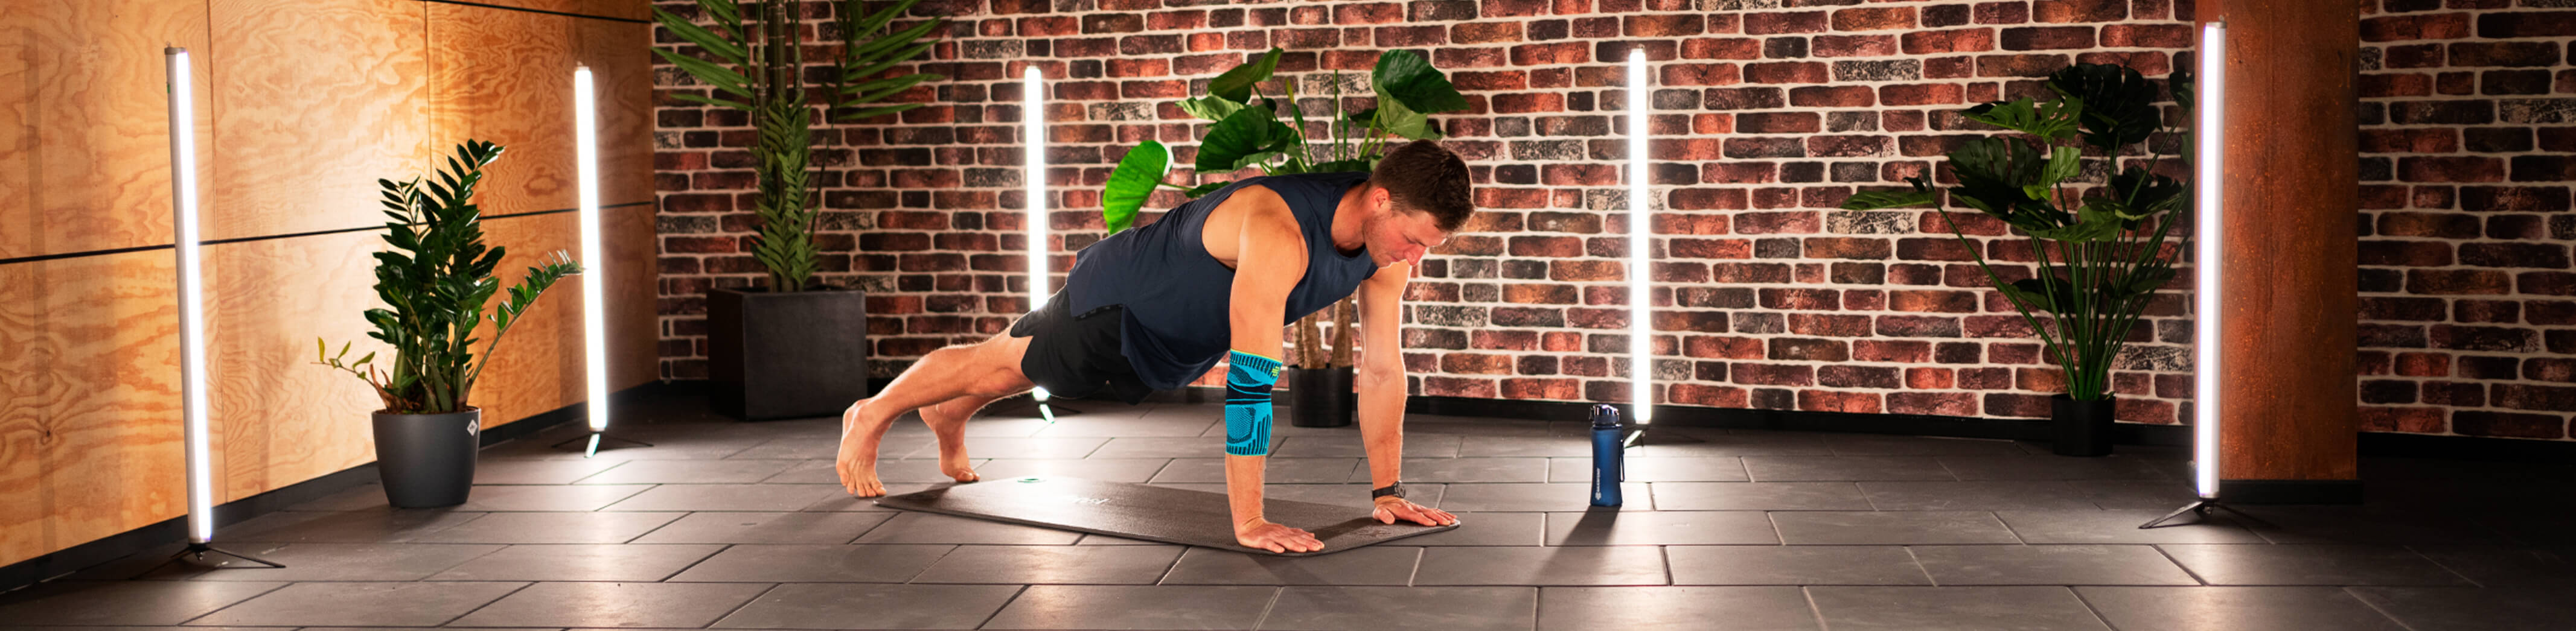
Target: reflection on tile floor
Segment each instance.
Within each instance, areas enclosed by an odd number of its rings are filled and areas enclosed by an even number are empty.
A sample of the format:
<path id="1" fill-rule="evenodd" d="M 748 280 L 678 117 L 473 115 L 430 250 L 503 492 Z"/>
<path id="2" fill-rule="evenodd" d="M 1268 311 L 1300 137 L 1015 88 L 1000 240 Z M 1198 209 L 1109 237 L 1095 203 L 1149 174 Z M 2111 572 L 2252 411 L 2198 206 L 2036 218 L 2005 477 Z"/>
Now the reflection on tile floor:
<path id="1" fill-rule="evenodd" d="M 579 429 L 566 426 L 484 450 L 471 503 L 446 509 L 390 510 L 377 486 L 359 487 L 227 527 L 218 542 L 290 565 L 286 569 L 158 566 L 172 550 L 148 551 L 0 597 L 0 627 L 62 629 L 407 627 L 817 629 L 1415 629 L 2334 629 L 2576 629 L 2576 509 L 2567 502 L 2576 467 L 2417 460 L 2365 460 L 2371 503 L 2356 507 L 2246 507 L 2259 522 L 2229 517 L 2150 531 L 2134 527 L 2191 498 L 2182 449 L 2130 447 L 2107 459 L 2058 458 L 2037 443 L 1667 426 L 1657 431 L 1696 440 L 1649 444 L 1633 452 L 1625 508 L 1586 511 L 1587 447 L 1579 419 L 1549 422 L 1420 415 L 1407 422 L 1406 468 L 1413 498 L 1461 513 L 1462 529 L 1318 558 L 1265 557 L 882 509 L 842 493 L 832 474 L 837 418 L 742 424 L 705 414 L 701 402 L 681 399 L 647 407 L 658 417 L 625 420 L 618 431 L 657 446 L 606 451 L 592 460 L 548 447 Z M 1219 407 L 1209 404 L 1092 405 L 1053 424 L 999 412 L 969 423 L 969 455 L 986 478 L 1048 473 L 1221 491 Z M 1356 429 L 1280 427 L 1270 497 L 1366 506 L 1369 471 Z M 908 419 L 889 432 L 880 466 L 893 493 L 941 484 L 929 431 Z"/>

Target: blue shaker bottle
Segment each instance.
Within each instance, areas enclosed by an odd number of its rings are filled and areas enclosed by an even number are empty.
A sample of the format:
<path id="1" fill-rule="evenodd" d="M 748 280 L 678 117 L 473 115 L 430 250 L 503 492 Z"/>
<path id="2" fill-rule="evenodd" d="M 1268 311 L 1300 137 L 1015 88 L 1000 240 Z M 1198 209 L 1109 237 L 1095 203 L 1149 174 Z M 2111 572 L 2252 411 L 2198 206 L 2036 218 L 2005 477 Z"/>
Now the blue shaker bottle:
<path id="1" fill-rule="evenodd" d="M 1624 479 L 1622 440 L 1623 428 L 1617 411 L 1610 405 L 1596 405 L 1592 414 L 1593 479 L 1590 505 L 1601 507 L 1617 507 L 1622 506 L 1621 483 Z"/>

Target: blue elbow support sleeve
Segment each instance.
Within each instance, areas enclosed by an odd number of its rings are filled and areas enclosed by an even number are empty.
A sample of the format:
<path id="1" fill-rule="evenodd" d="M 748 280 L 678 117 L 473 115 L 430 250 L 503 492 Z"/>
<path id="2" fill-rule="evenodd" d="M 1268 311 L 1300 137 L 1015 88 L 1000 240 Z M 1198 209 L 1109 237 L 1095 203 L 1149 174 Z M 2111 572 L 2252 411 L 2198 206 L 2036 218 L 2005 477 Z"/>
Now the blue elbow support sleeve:
<path id="1" fill-rule="evenodd" d="M 1227 431 L 1226 454 L 1241 456 L 1263 456 L 1267 454 L 1271 436 L 1272 408 L 1272 390 L 1281 369 L 1280 361 L 1261 356 L 1233 350 L 1229 357 L 1225 416 Z"/>

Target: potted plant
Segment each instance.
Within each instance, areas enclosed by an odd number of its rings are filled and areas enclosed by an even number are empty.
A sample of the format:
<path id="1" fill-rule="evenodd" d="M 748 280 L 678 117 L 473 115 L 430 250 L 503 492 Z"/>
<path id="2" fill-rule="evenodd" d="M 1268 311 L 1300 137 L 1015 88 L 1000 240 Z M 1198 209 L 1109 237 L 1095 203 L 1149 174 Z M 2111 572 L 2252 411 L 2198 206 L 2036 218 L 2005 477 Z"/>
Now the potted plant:
<path id="1" fill-rule="evenodd" d="M 1341 427 L 1350 425 L 1355 415 L 1357 399 L 1353 384 L 1354 372 L 1352 353 L 1355 325 L 1354 301 L 1346 298 L 1333 306 L 1334 335 L 1329 354 L 1325 352 L 1319 325 L 1322 312 L 1306 315 L 1295 324 L 1295 363 L 1286 371 L 1289 384 L 1289 416 L 1292 425 L 1304 427 Z"/>
<path id="2" fill-rule="evenodd" d="M 388 218 L 384 239 L 394 250 L 375 253 L 376 291 L 387 307 L 366 310 L 365 318 L 377 328 L 369 336 L 392 346 L 394 354 L 389 367 L 375 362 L 376 352 L 347 362 L 348 342 L 335 354 L 317 337 L 318 363 L 351 373 L 368 382 L 385 406 L 372 415 L 378 467 L 389 502 L 395 507 L 436 507 L 463 503 L 470 492 L 479 444 L 480 410 L 469 404 L 469 396 L 498 341 L 527 311 L 547 287 L 582 269 L 560 250 L 530 269 L 488 317 L 483 311 L 500 287 L 493 273 L 506 254 L 506 247 L 485 247 L 473 195 L 487 165 L 501 154 L 502 146 L 469 140 L 460 146 L 433 183 L 418 177 L 399 183 L 379 179 Z M 486 317 L 496 326 L 479 359 L 473 350 L 475 330 Z"/>
<path id="3" fill-rule="evenodd" d="M 1205 94 L 1175 102 L 1175 107 L 1212 123 L 1201 140 L 1193 165 L 1196 175 L 1229 173 L 1253 166 L 1266 175 L 1373 170 L 1389 137 L 1436 139 L 1443 136 L 1427 115 L 1468 109 L 1469 105 L 1442 73 L 1413 50 L 1393 50 L 1382 52 L 1370 75 L 1375 106 L 1355 112 L 1345 111 L 1340 72 L 1333 75 L 1332 117 L 1311 124 L 1297 98 L 1294 81 L 1281 81 L 1282 94 L 1277 99 L 1263 93 L 1259 84 L 1271 79 L 1283 50 L 1275 48 L 1208 81 Z M 1346 297 L 1332 308 L 1336 332 L 1330 355 L 1325 354 L 1317 324 L 1319 313 L 1302 317 L 1294 331 L 1296 364 L 1288 371 L 1290 420 L 1296 426 L 1341 426 L 1350 424 L 1357 401 L 1352 389 L 1354 301 Z M 1222 181 L 1186 186 L 1165 182 L 1169 164 L 1169 149 L 1150 139 L 1131 149 L 1114 168 L 1102 191 L 1104 225 L 1110 235 L 1129 227 L 1148 196 L 1159 188 L 1178 189 L 1186 198 L 1196 198 L 1231 183 Z M 1322 147 L 1309 140 L 1308 131 L 1321 131 Z M 1281 120 L 1283 108 L 1294 124 Z"/>
<path id="4" fill-rule="evenodd" d="M 2178 245 L 2166 242 L 2191 199 L 2190 185 L 2156 173 L 2162 155 L 2148 139 L 2164 128 L 2155 84 L 2125 66 L 2085 63 L 2052 73 L 2045 85 L 2059 97 L 2038 104 L 2029 99 L 1984 103 L 1961 112 L 1965 117 L 2026 135 L 1977 137 L 1946 154 L 1957 185 L 1936 192 L 1925 177 L 1907 177 L 1911 190 L 1861 192 L 1840 207 L 1853 210 L 1933 205 L 1992 284 L 2042 340 L 2048 356 L 2062 369 L 2068 391 L 2051 398 L 2056 454 L 2075 456 L 2109 455 L 2114 402 L 2109 374 L 2151 297 L 2174 276 L 2173 264 L 2191 247 L 2189 234 Z M 1944 191 L 1949 201 L 1984 213 L 2026 236 L 2039 271 L 1997 270 L 1938 201 Z M 2081 197 L 2068 186 L 2080 173 L 2087 146 L 2113 163 L 2107 182 Z M 2188 70 L 2177 70 L 2168 81 L 2175 103 L 2187 114 L 2194 107 Z M 2188 144 L 2176 159 L 2188 161 Z"/>
<path id="5" fill-rule="evenodd" d="M 660 25 L 708 58 L 658 48 L 652 51 L 712 90 L 709 94 L 671 94 L 672 98 L 747 112 L 757 134 L 753 148 L 758 233 L 752 240 L 754 257 L 767 270 L 765 286 L 709 289 L 707 296 L 708 353 L 712 404 L 722 413 L 750 420 L 828 416 L 869 395 L 865 299 L 863 291 L 815 282 L 817 251 L 813 236 L 818 215 L 816 189 L 832 181 L 814 155 L 815 103 L 824 107 L 818 122 L 828 138 L 834 124 L 902 112 L 924 105 L 915 103 L 863 108 L 941 76 L 934 74 L 881 75 L 927 51 L 934 43 L 915 41 L 944 24 L 937 18 L 879 35 L 919 0 L 902 0 L 870 14 L 855 0 L 839 3 L 838 40 L 810 47 L 801 37 L 796 3 L 788 0 L 697 0 L 697 7 L 712 23 L 706 27 L 658 7 L 653 10 Z M 815 91 L 809 92 L 803 60 L 832 59 Z"/>

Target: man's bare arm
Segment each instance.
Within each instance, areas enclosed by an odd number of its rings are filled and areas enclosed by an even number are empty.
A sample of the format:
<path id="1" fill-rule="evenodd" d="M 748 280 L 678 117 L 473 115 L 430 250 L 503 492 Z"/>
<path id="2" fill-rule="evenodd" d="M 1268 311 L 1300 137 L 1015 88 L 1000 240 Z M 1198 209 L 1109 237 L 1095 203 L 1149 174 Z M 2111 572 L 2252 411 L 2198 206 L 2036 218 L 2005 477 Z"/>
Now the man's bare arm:
<path id="1" fill-rule="evenodd" d="M 1280 359 L 1286 298 L 1302 278 L 1307 265 L 1306 247 L 1293 214 L 1275 194 L 1246 188 L 1225 204 L 1241 225 L 1233 248 L 1211 247 L 1211 254 L 1237 263 L 1230 295 L 1230 336 L 1237 366 L 1253 361 L 1276 365 Z M 1229 434 L 1235 433 L 1239 413 L 1258 413 L 1265 428 L 1246 437 L 1246 444 L 1239 447 L 1231 434 L 1225 462 L 1228 498 L 1238 544 L 1279 552 L 1306 552 L 1322 549 L 1322 545 L 1310 532 L 1263 520 L 1263 472 L 1269 440 L 1266 421 L 1271 411 L 1266 401 L 1241 411 L 1229 403 Z M 1261 376 L 1275 382 L 1275 369 Z"/>
<path id="2" fill-rule="evenodd" d="M 1403 363 L 1400 328 L 1402 294 L 1411 274 L 1411 263 L 1397 263 L 1381 269 L 1360 287 L 1361 358 L 1358 373 L 1359 421 L 1374 488 L 1383 488 L 1401 481 L 1403 415 L 1409 388 Z M 1375 498 L 1373 516 L 1385 524 L 1403 520 L 1428 525 L 1447 525 L 1457 523 L 1454 515 L 1394 497 Z"/>

